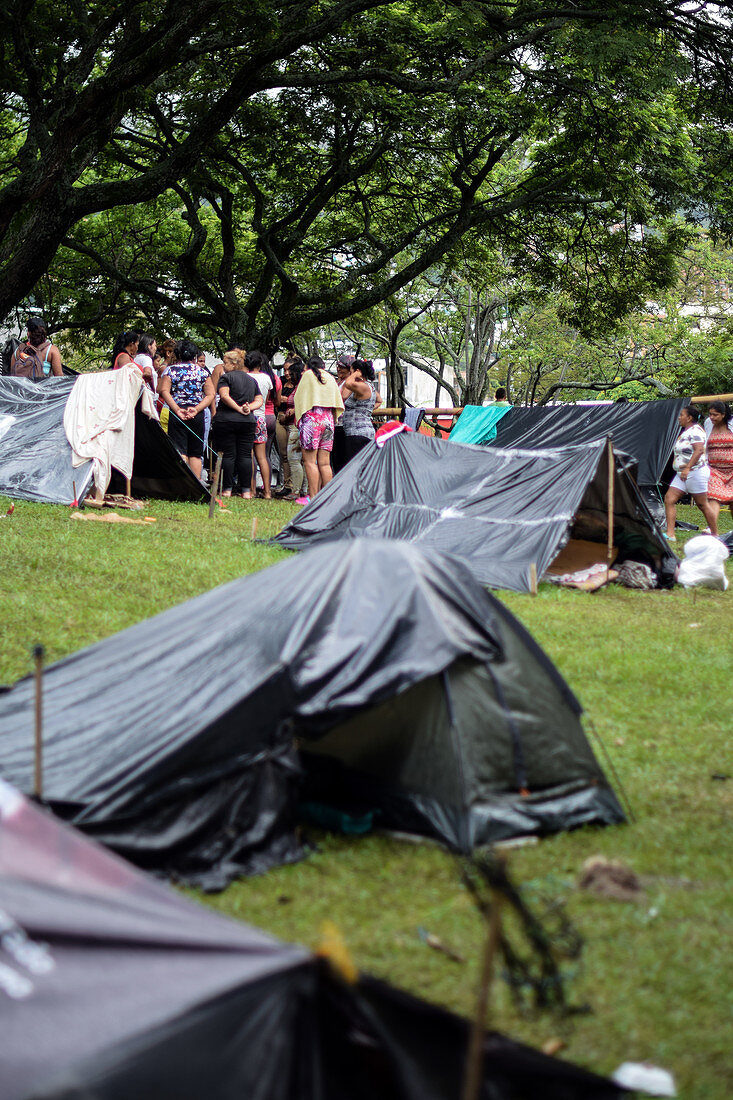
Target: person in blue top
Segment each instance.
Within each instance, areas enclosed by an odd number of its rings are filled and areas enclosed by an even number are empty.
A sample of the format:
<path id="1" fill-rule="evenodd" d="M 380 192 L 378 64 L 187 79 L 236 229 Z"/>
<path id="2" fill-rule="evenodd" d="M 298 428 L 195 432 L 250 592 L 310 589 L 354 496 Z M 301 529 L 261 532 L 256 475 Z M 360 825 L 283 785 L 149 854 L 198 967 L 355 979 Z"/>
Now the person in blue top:
<path id="1" fill-rule="evenodd" d="M 159 394 L 171 411 L 168 423 L 168 435 L 197 478 L 201 479 L 205 424 L 204 411 L 214 402 L 214 388 L 209 371 L 197 363 L 198 348 L 188 337 L 176 342 L 173 362 L 164 373 L 159 384 Z"/>

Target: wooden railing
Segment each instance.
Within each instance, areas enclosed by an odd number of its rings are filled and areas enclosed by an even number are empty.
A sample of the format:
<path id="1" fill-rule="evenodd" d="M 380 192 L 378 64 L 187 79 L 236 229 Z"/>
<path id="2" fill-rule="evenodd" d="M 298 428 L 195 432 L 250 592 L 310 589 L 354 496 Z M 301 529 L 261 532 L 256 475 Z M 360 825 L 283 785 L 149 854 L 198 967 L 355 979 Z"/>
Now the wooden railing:
<path id="1" fill-rule="evenodd" d="M 464 411 L 464 407 L 451 407 L 449 408 L 425 408 L 422 410 L 426 416 L 441 418 L 453 417 L 457 417 Z M 399 417 L 403 410 L 400 408 L 387 408 L 381 407 L 374 411 L 372 415 L 376 417 L 384 417 L 388 418 Z"/>
<path id="2" fill-rule="evenodd" d="M 434 407 L 423 409 L 425 416 L 434 419 L 457 419 L 464 410 L 463 406 L 458 407 L 438 408 Z M 708 403 L 714 400 L 720 400 L 728 402 L 733 402 L 733 393 L 725 394 L 699 395 L 692 397 L 691 401 L 697 403 Z M 403 410 L 396 407 L 381 407 L 373 412 L 372 417 L 390 419 L 399 417 Z"/>

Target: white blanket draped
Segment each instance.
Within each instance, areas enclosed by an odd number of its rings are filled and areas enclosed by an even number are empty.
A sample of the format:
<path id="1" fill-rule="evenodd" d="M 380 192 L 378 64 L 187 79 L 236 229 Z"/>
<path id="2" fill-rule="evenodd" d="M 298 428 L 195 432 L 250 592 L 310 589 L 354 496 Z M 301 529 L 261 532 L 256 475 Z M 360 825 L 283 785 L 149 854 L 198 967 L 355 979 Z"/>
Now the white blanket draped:
<path id="1" fill-rule="evenodd" d="M 67 401 L 64 416 L 64 429 L 73 452 L 73 467 L 77 468 L 91 459 L 94 484 L 102 494 L 107 490 L 113 466 L 126 478 L 131 478 L 134 455 L 134 441 L 135 407 L 142 391 L 142 411 L 149 417 L 157 419 L 154 394 L 144 382 L 140 370 L 133 366 L 126 366 L 117 370 L 79 375 Z"/>

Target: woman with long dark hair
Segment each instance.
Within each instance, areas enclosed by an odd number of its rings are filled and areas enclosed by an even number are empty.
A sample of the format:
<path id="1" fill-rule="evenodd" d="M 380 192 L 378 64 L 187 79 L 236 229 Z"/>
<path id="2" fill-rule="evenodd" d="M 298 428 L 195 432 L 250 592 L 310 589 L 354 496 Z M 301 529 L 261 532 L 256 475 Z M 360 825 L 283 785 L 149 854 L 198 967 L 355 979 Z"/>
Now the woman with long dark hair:
<path id="1" fill-rule="evenodd" d="M 707 437 L 707 453 L 710 470 L 710 478 L 707 491 L 709 503 L 717 518 L 720 512 L 721 506 L 727 505 L 733 517 L 733 420 L 730 409 L 726 403 L 720 400 L 715 400 L 709 405 L 708 417 L 704 424 Z"/>
<path id="2" fill-rule="evenodd" d="M 288 500 L 300 500 L 307 489 L 302 461 L 303 458 L 298 427 L 295 422 L 295 396 L 305 368 L 303 360 L 298 356 L 291 356 L 287 363 L 287 394 L 277 418 L 286 434 L 286 450 L 289 472 L 289 491 L 284 497 Z M 284 384 L 283 394 L 286 388 Z"/>
<path id="3" fill-rule="evenodd" d="M 255 429 L 254 454 L 263 482 L 263 494 L 265 499 L 271 499 L 271 470 L 267 454 L 268 434 L 265 405 L 274 386 L 273 373 L 267 356 L 259 350 L 252 350 L 245 355 L 245 366 L 258 386 L 263 399 L 263 407 L 255 409 Z M 255 494 L 255 475 L 253 469 L 252 486 L 252 493 Z"/>
<path id="4" fill-rule="evenodd" d="M 289 353 L 283 364 L 280 395 L 280 403 L 276 414 L 275 435 L 275 440 L 280 460 L 281 476 L 281 484 L 274 492 L 274 496 L 284 496 L 292 494 L 293 488 L 291 474 L 287 452 L 289 431 L 289 425 L 292 421 L 292 417 L 287 421 L 287 399 L 294 391 L 295 386 L 293 385 L 290 373 L 290 364 L 300 357 L 293 353 Z"/>
<path id="5" fill-rule="evenodd" d="M 269 468 L 272 472 L 272 449 L 276 442 L 276 429 L 277 425 L 276 414 L 281 402 L 282 382 L 279 376 L 273 370 L 268 358 L 264 369 L 271 382 L 271 388 L 265 399 L 264 408 L 267 432 L 266 451 L 266 457 Z"/>
<path id="6" fill-rule="evenodd" d="M 204 411 L 214 400 L 214 391 L 208 371 L 197 364 L 198 347 L 188 338 L 184 338 L 176 344 L 173 363 L 167 368 L 160 381 L 160 395 L 169 408 L 168 435 L 197 478 L 201 479 L 204 444 Z"/>
<path id="7" fill-rule="evenodd" d="M 110 358 L 112 369 L 117 370 L 124 366 L 135 365 L 134 357 L 137 353 L 140 339 L 140 333 L 134 330 L 126 330 L 118 335 L 114 343 Z"/>
<path id="8" fill-rule="evenodd" d="M 298 426 L 305 470 L 308 484 L 309 498 L 313 498 L 321 488 L 330 482 L 333 475 L 330 458 L 333 445 L 335 417 L 343 411 L 344 405 L 338 386 L 334 378 L 325 371 L 325 365 L 321 357 L 315 356 L 309 359 L 295 395 L 295 420 Z"/>
<path id="9" fill-rule="evenodd" d="M 349 373 L 341 386 L 341 391 L 344 398 L 344 411 L 342 422 L 345 435 L 345 456 L 347 463 L 375 438 L 375 431 L 372 416 L 378 397 L 375 372 L 371 361 L 358 359 L 351 364 Z"/>
<path id="10" fill-rule="evenodd" d="M 11 357 L 10 374 L 17 377 L 26 377 L 38 382 L 51 374 L 60 377 L 63 373 L 60 353 L 47 336 L 45 321 L 38 317 L 30 317 L 27 323 L 27 336 L 26 343 L 18 347 Z"/>
<path id="11" fill-rule="evenodd" d="M 137 351 L 132 361 L 141 369 L 144 379 L 153 392 L 156 393 L 158 378 L 154 364 L 154 360 L 157 350 L 157 344 L 155 338 L 148 334 L 144 333 L 139 336 Z"/>

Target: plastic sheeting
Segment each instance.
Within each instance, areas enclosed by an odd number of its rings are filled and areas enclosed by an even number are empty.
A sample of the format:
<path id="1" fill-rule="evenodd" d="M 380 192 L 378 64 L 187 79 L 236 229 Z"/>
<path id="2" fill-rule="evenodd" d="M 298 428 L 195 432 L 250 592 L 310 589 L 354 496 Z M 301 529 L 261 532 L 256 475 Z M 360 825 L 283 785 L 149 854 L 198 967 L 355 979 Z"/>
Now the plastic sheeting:
<path id="1" fill-rule="evenodd" d="M 63 422 L 67 400 L 76 381 L 75 377 L 53 377 L 38 383 L 22 378 L 0 377 L 0 494 L 15 498 L 70 505 L 74 499 L 74 484 L 80 501 L 91 486 L 92 472 L 91 460 L 75 470 L 72 465 L 72 450 L 65 433 Z M 138 404 L 135 410 L 135 448 L 132 481 L 133 494 L 143 497 L 199 501 L 208 499 L 208 494 L 172 445 L 159 423 L 143 415 Z M 125 492 L 125 482 L 120 474 L 113 472 L 110 491 Z"/>
<path id="2" fill-rule="evenodd" d="M 510 406 L 466 406 L 449 435 L 450 442 L 478 445 L 486 445 L 494 440 L 497 435 L 497 426 L 499 422 L 510 410 Z"/>
<path id="3" fill-rule="evenodd" d="M 512 618 L 478 585 L 462 563 L 403 544 L 369 540 L 315 550 L 209 592 L 50 666 L 44 674 L 43 796 L 56 812 L 137 862 L 216 890 L 238 874 L 256 872 L 301 855 L 294 824 L 302 775 L 293 737 L 305 744 L 451 670 L 462 660 L 496 669 L 532 755 L 537 785 L 554 807 L 544 816 L 540 796 L 533 831 L 552 831 L 580 823 L 573 806 L 563 813 L 563 784 L 576 782 L 588 798 L 581 820 L 618 821 L 623 817 L 597 765 L 573 762 L 542 777 L 541 753 L 562 754 L 569 738 L 578 738 L 580 706 L 552 664 Z M 406 789 L 408 801 L 428 801 L 435 812 L 422 830 L 464 848 L 471 797 L 503 823 L 522 786 L 515 767 L 497 763 L 500 799 L 484 799 L 485 789 L 471 789 L 457 799 L 431 784 L 426 745 L 422 779 Z M 0 698 L 0 773 L 26 793 L 33 789 L 34 682 L 28 677 Z M 492 690 L 484 685 L 484 701 L 463 724 L 460 736 L 488 743 L 496 734 L 495 752 L 504 756 L 500 733 L 492 729 Z M 385 772 L 390 789 L 401 788 L 400 772 Z M 379 734 L 377 713 L 370 722 L 375 741 Z M 444 753 L 454 737 L 443 729 Z M 505 707 L 498 725 L 506 727 Z"/>
<path id="4" fill-rule="evenodd" d="M 343 984 L 306 951 L 203 908 L 159 884 L 55 820 L 0 782 L 0 1075 L 3 1100 L 230 1100 L 233 1096 L 259 1100 L 342 1100 L 450 1100 L 459 1094 L 468 1036 L 468 1022 L 364 976 L 354 988 Z M 493 1033 L 485 1036 L 482 1095 L 502 1100 L 541 1095 L 549 1100 L 615 1100 L 621 1093 L 610 1081 Z"/>
<path id="5" fill-rule="evenodd" d="M 583 530 L 575 536 L 605 543 L 607 536 L 608 479 L 605 442 L 545 451 L 470 447 L 402 432 L 380 447 L 372 443 L 345 467 L 274 539 L 275 544 L 300 550 L 324 542 L 368 536 L 403 540 L 461 557 L 483 585 L 529 592 L 533 564 L 540 579 L 566 541 L 579 527 L 578 515 L 582 512 Z M 628 551 L 641 550 L 671 574 L 677 561 L 655 524 L 621 455 L 614 455 L 614 524 L 616 540 L 624 538 Z"/>
<path id="6" fill-rule="evenodd" d="M 74 482 L 79 500 L 85 494 L 91 482 L 92 466 L 91 461 L 75 471 L 72 466 L 72 451 L 64 430 L 63 419 L 66 402 L 75 382 L 73 378 L 53 377 L 39 384 L 22 378 L 1 377 L 0 382 L 0 495 L 35 501 L 71 504 L 74 498 Z"/>
<path id="7" fill-rule="evenodd" d="M 678 572 L 678 582 L 685 587 L 707 587 L 724 591 L 728 589 L 728 581 L 725 570 L 725 563 L 729 556 L 729 547 L 724 541 L 710 535 L 700 535 L 690 539 L 684 546 L 684 557 L 680 564 Z"/>
<path id="8" fill-rule="evenodd" d="M 573 404 L 541 407 L 514 407 L 498 425 L 494 445 L 501 448 L 525 448 L 540 449 L 581 445 L 610 437 L 615 448 L 633 457 L 638 465 L 637 481 L 640 486 L 651 486 L 661 482 L 679 430 L 678 416 L 686 400 L 675 399 L 646 402 L 626 402 L 610 404 L 586 405 Z"/>

